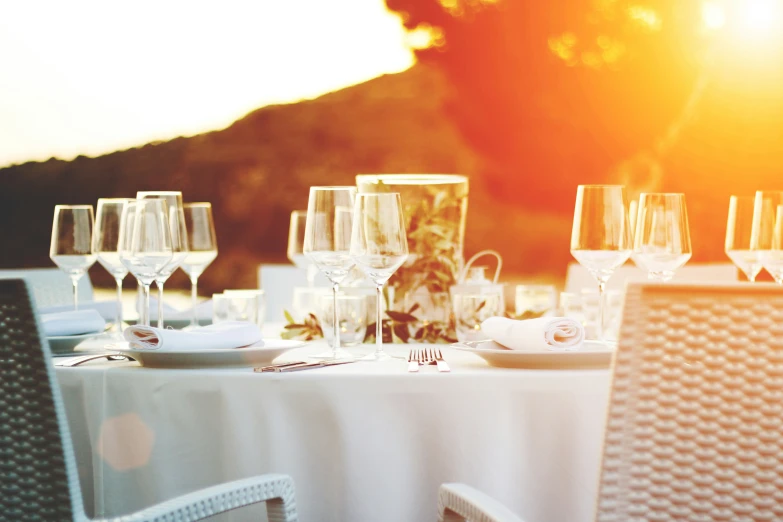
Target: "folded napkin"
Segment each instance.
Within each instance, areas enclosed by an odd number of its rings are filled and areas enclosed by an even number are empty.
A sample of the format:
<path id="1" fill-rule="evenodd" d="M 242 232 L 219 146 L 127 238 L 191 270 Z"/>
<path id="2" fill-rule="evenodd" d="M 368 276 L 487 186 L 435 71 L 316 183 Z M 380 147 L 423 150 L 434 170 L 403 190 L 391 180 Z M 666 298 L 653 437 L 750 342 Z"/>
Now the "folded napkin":
<path id="1" fill-rule="evenodd" d="M 581 323 L 571 318 L 557 317 L 546 317 L 524 320 L 516 320 L 500 317 L 492 317 L 485 320 L 481 326 L 482 332 L 497 343 L 509 349 L 529 351 L 575 351 L 580 349 L 584 338 L 584 329 Z"/>
<path id="2" fill-rule="evenodd" d="M 81 310 L 41 314 L 41 319 L 45 336 L 49 337 L 75 335 L 94 333 L 100 333 L 104 331 L 106 326 L 106 322 L 96 310 L 90 309 L 85 310 Z"/>
<path id="3" fill-rule="evenodd" d="M 114 321 L 117 313 L 117 305 L 116 301 L 80 301 L 78 305 L 79 311 L 86 310 L 96 310 L 105 321 Z M 42 307 L 38 310 L 40 314 L 47 314 L 74 311 L 73 304 L 69 304 L 65 305 L 61 305 Z"/>
<path id="4" fill-rule="evenodd" d="M 253 323 L 240 321 L 229 321 L 185 331 L 169 329 L 160 329 L 152 327 L 136 325 L 128 328 L 124 331 L 124 336 L 133 349 L 141 350 L 180 351 L 234 349 L 258 343 L 262 338 L 260 327 Z"/>

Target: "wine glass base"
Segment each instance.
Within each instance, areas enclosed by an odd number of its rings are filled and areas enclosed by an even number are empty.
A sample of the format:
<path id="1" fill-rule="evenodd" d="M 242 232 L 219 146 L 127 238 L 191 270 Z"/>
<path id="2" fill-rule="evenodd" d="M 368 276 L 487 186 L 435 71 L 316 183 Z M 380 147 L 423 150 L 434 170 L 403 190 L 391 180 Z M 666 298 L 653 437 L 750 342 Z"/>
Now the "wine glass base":
<path id="1" fill-rule="evenodd" d="M 392 356 L 385 352 L 374 352 L 359 359 L 361 361 L 369 361 L 378 362 L 391 360 L 396 358 Z"/>
<path id="2" fill-rule="evenodd" d="M 309 358 L 323 360 L 347 360 L 355 358 L 353 354 L 341 348 L 340 349 L 334 350 L 330 349 L 330 350 L 313 355 L 308 356 Z"/>

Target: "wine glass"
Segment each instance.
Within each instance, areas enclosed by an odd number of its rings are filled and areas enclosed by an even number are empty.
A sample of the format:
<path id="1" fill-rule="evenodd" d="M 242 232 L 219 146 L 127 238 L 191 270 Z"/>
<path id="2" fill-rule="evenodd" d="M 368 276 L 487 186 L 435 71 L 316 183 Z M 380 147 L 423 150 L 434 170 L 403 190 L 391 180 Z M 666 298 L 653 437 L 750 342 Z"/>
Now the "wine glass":
<path id="1" fill-rule="evenodd" d="M 756 277 L 762 268 L 759 252 L 751 249 L 751 236 L 753 219 L 754 197 L 750 196 L 735 196 L 731 195 L 730 200 L 725 243 L 725 252 L 734 264 L 745 274 L 749 281 L 754 282 Z"/>
<path id="2" fill-rule="evenodd" d="M 570 248 L 575 259 L 591 273 L 598 283 L 599 297 L 599 316 L 597 334 L 598 340 L 603 340 L 604 296 L 606 284 L 616 268 L 626 262 L 631 253 L 631 233 L 629 225 L 628 205 L 624 186 L 614 185 L 579 185 L 577 192 Z"/>
<path id="3" fill-rule="evenodd" d="M 149 199 L 162 199 L 166 201 L 168 206 L 168 220 L 171 235 L 172 257 L 170 261 L 159 273 L 155 279 L 158 290 L 158 315 L 157 328 L 164 328 L 163 311 L 163 300 L 164 284 L 171 275 L 182 263 L 187 256 L 188 247 L 182 193 L 178 191 L 139 191 L 136 198 L 140 200 Z"/>
<path id="4" fill-rule="evenodd" d="M 383 286 L 393 274 L 408 258 L 408 247 L 401 201 L 399 193 L 363 193 L 356 196 L 353 213 L 352 235 L 350 245 L 351 256 L 359 268 L 376 286 L 376 352 L 364 359 L 378 361 L 387 360 L 391 357 L 383 351 L 382 326 Z"/>
<path id="5" fill-rule="evenodd" d="M 350 229 L 346 230 L 345 219 L 337 219 L 338 213 L 344 217 L 344 213 L 339 213 L 339 209 L 352 208 L 356 193 L 356 187 L 310 187 L 303 249 L 304 253 L 333 284 L 334 340 L 332 352 L 320 354 L 313 357 L 334 359 L 351 358 L 351 354 L 340 348 L 339 322 L 337 318 L 339 284 L 344 280 L 355 263 L 350 254 Z"/>
<path id="6" fill-rule="evenodd" d="M 56 205 L 55 207 L 50 247 L 50 258 L 61 270 L 70 276 L 73 287 L 74 310 L 78 309 L 78 283 L 81 278 L 94 263 L 96 258 L 92 248 L 92 237 L 94 222 L 93 209 L 91 205 Z"/>
<path id="7" fill-rule="evenodd" d="M 676 270 L 684 265 L 690 258 L 692 254 L 685 198 L 684 194 L 666 193 L 641 193 L 634 240 L 634 249 L 632 257 L 636 264 L 647 271 L 649 279 L 665 282 L 671 280 Z"/>
<path id="8" fill-rule="evenodd" d="M 165 200 L 158 199 L 132 201 L 126 204 L 123 210 L 120 224 L 119 245 L 120 260 L 137 279 L 142 286 L 144 295 L 144 303 L 140 320 L 141 324 L 150 326 L 149 302 L 151 284 L 162 270 L 170 263 L 173 255 L 168 207 Z"/>
<path id="9" fill-rule="evenodd" d="M 98 262 L 112 275 L 116 282 L 117 304 L 117 310 L 115 320 L 116 328 L 115 332 L 119 338 L 122 331 L 122 281 L 128 273 L 127 267 L 121 262 L 119 252 L 119 243 L 120 223 L 124 206 L 132 200 L 125 198 L 100 198 L 97 203 L 96 221 L 93 236 L 92 248 L 97 257 Z"/>
<path id="10" fill-rule="evenodd" d="M 191 283 L 191 294 L 192 314 L 190 328 L 198 327 L 197 309 L 197 286 L 198 278 L 217 256 L 217 243 L 212 214 L 212 205 L 206 201 L 201 203 L 184 203 L 184 215 L 186 227 L 188 247 L 188 253 L 181 265 L 181 269 L 189 276 Z"/>
<path id="11" fill-rule="evenodd" d="M 306 274 L 308 287 L 313 288 L 315 279 L 318 269 L 312 261 L 305 255 L 303 250 L 306 224 L 307 214 L 307 210 L 295 210 L 291 212 L 287 252 L 288 259 L 298 268 L 306 270 Z"/>
<path id="12" fill-rule="evenodd" d="M 780 207 L 783 203 L 783 191 L 757 191 L 755 195 L 751 236 L 751 250 L 757 251 L 762 265 L 778 284 L 783 284 L 783 245 L 781 245 L 781 228 L 783 224 Z"/>

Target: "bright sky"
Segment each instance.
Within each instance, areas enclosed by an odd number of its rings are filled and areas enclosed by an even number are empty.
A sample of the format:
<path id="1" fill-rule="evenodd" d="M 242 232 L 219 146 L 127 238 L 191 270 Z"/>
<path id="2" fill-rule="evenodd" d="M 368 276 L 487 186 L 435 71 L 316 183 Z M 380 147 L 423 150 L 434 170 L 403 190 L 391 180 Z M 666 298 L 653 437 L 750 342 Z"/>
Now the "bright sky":
<path id="1" fill-rule="evenodd" d="M 119 2 L 100 0 L 28 0 L 0 2 L 0 166 L 53 157 L 70 159 L 80 154 L 95 155 L 160 140 L 222 128 L 259 106 L 309 98 L 386 73 L 399 72 L 411 66 L 415 58 L 405 44 L 405 33 L 400 18 L 386 10 L 383 0 L 171 0 Z"/>

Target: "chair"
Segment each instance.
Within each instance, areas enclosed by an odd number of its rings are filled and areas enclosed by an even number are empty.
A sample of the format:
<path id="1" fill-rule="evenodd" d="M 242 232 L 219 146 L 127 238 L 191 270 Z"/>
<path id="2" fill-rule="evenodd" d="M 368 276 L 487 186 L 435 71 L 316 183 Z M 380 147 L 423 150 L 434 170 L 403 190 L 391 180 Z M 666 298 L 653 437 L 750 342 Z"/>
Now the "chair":
<path id="1" fill-rule="evenodd" d="M 618 350 L 616 354 L 595 520 L 601 522 L 650 521 L 783 521 L 783 305 L 783 290 L 776 285 L 740 283 L 716 285 L 672 284 L 631 284 L 628 288 Z M 497 506 L 475 492 L 461 485 L 443 485 L 439 497 L 441 520 L 517 521 L 513 516 L 495 515 Z"/>
<path id="2" fill-rule="evenodd" d="M 49 348 L 42 338 L 28 288 L 22 279 L 0 279 L 0 386 L 0 520 L 56 521 L 88 521 L 84 511 L 70 436 L 59 389 L 53 373 Z M 283 475 L 264 475 L 215 486 L 181 496 L 132 514 L 107 520 L 122 521 L 189 521 L 198 520 L 248 505 L 266 501 L 269 521 L 290 522 L 297 520 L 292 479 Z"/>
<path id="3" fill-rule="evenodd" d="M 738 281 L 738 269 L 731 263 L 689 263 L 675 271 L 673 282 L 733 282 Z M 567 271 L 565 287 L 565 292 L 578 293 L 583 289 L 597 290 L 597 283 L 588 270 L 578 263 L 569 263 Z M 607 290 L 616 290 L 623 291 L 627 282 L 644 282 L 648 280 L 646 271 L 631 264 L 626 264 L 616 269 L 607 284 Z"/>
<path id="4" fill-rule="evenodd" d="M 15 278 L 25 278 L 33 292 L 37 309 L 54 306 L 73 304 L 73 289 L 70 277 L 58 268 L 33 268 L 31 269 L 16 269 L 0 270 L 0 279 Z M 93 288 L 88 274 L 85 274 L 79 281 L 77 288 L 79 300 L 85 302 L 93 300 Z"/>

